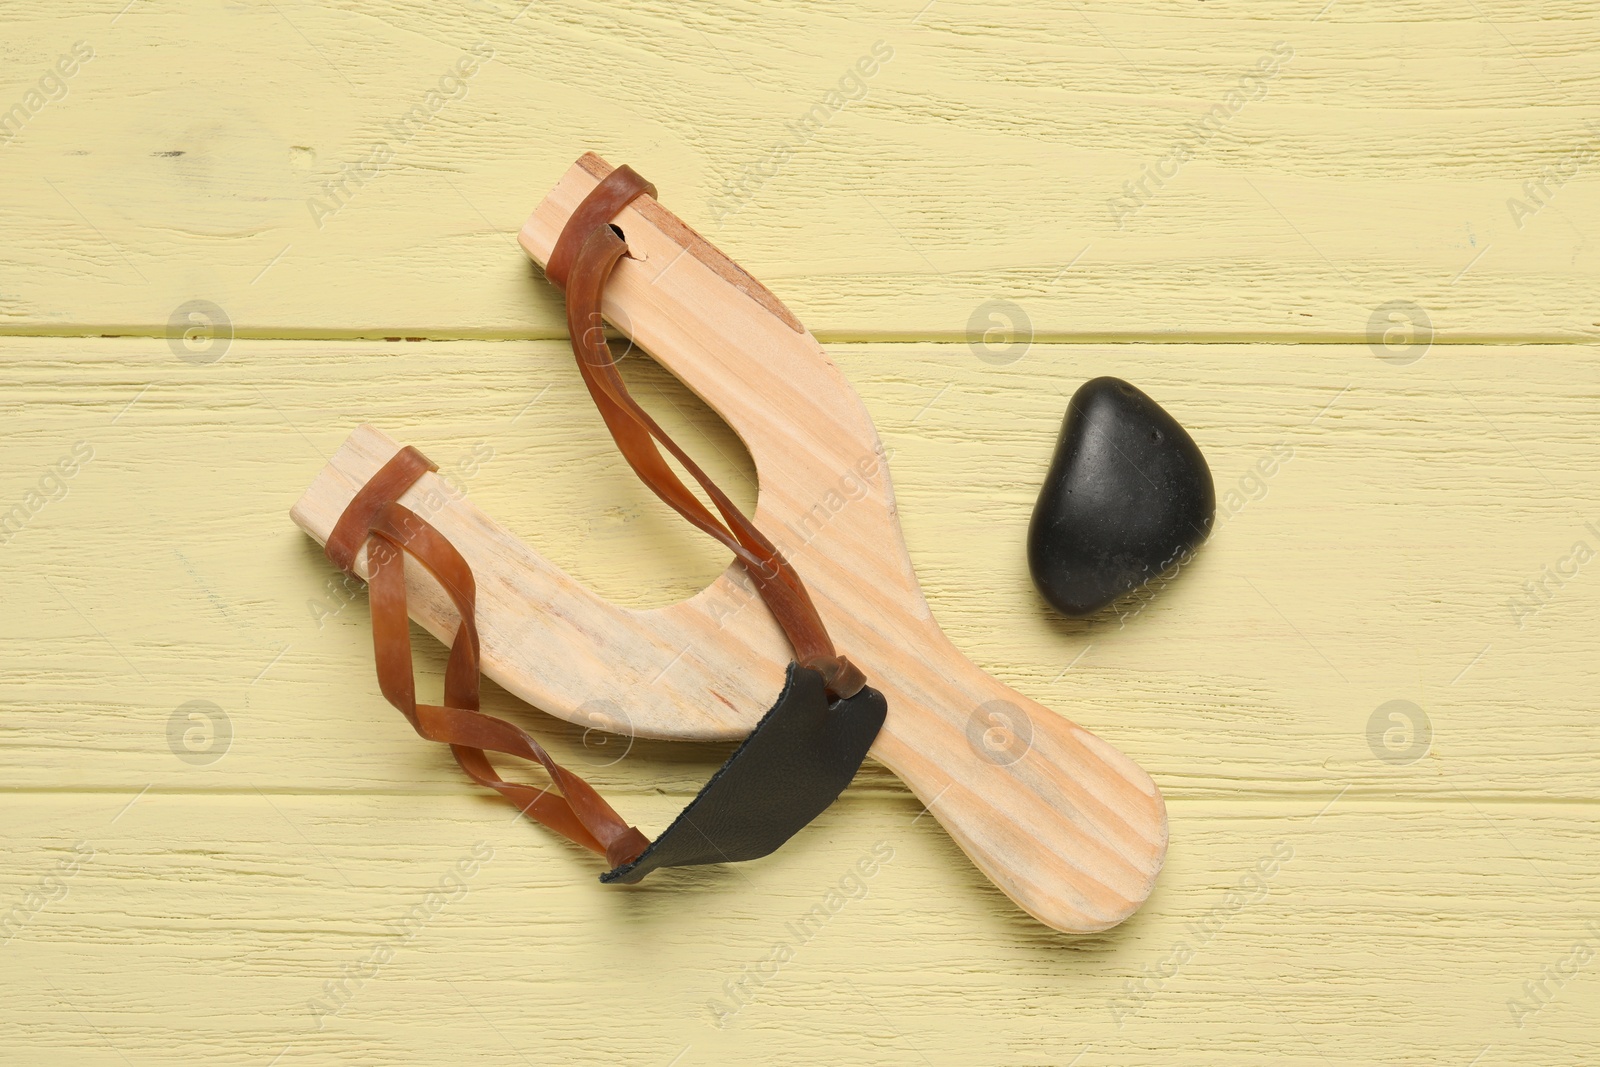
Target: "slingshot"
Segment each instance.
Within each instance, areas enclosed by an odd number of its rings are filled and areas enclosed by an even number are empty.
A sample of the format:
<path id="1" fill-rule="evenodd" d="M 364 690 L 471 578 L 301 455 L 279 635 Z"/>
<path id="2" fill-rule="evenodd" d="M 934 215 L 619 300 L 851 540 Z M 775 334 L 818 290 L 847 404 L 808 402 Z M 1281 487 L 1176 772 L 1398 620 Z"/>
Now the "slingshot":
<path id="1" fill-rule="evenodd" d="M 628 249 L 603 292 L 604 315 L 692 389 L 740 435 L 759 472 L 759 497 L 753 520 L 797 567 L 834 642 L 887 699 L 888 713 L 869 753 L 899 776 L 984 873 L 1022 908 L 1055 929 L 1082 934 L 1113 927 L 1146 900 L 1164 856 L 1167 834 L 1164 803 L 1148 774 L 1094 735 L 1015 692 L 967 660 L 938 629 L 920 592 L 903 543 L 882 445 L 858 397 L 809 333 L 772 294 L 649 196 L 640 196 L 613 216 Z M 790 644 L 738 562 L 694 598 L 664 609 L 638 611 L 610 604 L 584 588 L 479 511 L 433 473 L 422 473 L 398 501 L 419 512 L 455 547 L 476 577 L 476 621 L 484 673 L 526 702 L 577 723 L 650 737 L 702 740 L 747 736 L 785 683 Z M 296 523 L 322 543 L 361 489 L 401 448 L 370 425 L 354 431 L 290 512 Z M 588 153 L 567 172 L 522 228 L 519 241 L 531 257 L 547 267 L 559 235 L 578 206 L 613 168 Z M 419 567 L 407 567 L 403 579 L 410 616 L 447 644 L 463 629 L 449 592 Z M 584 706 L 627 708 L 627 724 L 594 717 Z M 352 563 L 364 578 L 372 572 L 364 551 Z"/>

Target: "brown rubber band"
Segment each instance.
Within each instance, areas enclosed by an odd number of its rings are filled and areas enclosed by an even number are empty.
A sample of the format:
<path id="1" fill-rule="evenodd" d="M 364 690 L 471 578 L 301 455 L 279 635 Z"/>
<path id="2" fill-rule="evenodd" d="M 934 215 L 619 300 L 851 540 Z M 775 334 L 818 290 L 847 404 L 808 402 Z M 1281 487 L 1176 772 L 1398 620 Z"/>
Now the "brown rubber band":
<path id="1" fill-rule="evenodd" d="M 565 290 L 568 331 L 581 375 L 621 453 L 641 480 L 661 499 L 698 528 L 728 547 L 746 567 L 761 597 L 793 645 L 798 663 L 821 672 L 831 695 L 852 697 L 866 684 L 863 673 L 837 652 L 799 575 L 783 554 L 633 399 L 616 368 L 605 339 L 601 302 L 603 288 L 628 246 L 608 223 L 622 208 L 642 194 L 654 194 L 655 188 L 625 165 L 603 179 L 568 219 L 548 262 L 547 276 Z M 720 522 L 680 480 L 656 447 L 659 442 L 706 492 L 722 518 Z"/>
<path id="2" fill-rule="evenodd" d="M 546 276 L 561 289 L 566 290 L 571 267 L 585 239 L 597 227 L 606 227 L 619 212 L 642 193 L 656 196 L 656 188 L 625 164 L 611 172 L 588 194 L 569 218 L 552 251 L 545 268 Z"/>
<path id="3" fill-rule="evenodd" d="M 537 742 L 515 725 L 479 712 L 479 641 L 475 623 L 475 581 L 463 557 L 436 528 L 397 501 L 423 473 L 437 469 L 420 451 L 408 446 L 393 456 L 351 500 L 325 545 L 329 559 L 350 573 L 361 546 L 367 547 L 368 581 L 377 672 L 382 693 L 425 739 L 448 744 L 461 768 L 478 784 L 497 790 L 519 810 L 580 845 L 604 855 L 613 866 L 630 863 L 650 844 L 641 832 L 627 824 L 587 783 L 558 764 Z M 407 553 L 425 566 L 451 598 L 460 619 L 447 662 L 443 705 L 420 704 L 416 701 L 403 558 Z M 500 752 L 540 763 L 560 792 L 502 780 L 485 752 Z"/>

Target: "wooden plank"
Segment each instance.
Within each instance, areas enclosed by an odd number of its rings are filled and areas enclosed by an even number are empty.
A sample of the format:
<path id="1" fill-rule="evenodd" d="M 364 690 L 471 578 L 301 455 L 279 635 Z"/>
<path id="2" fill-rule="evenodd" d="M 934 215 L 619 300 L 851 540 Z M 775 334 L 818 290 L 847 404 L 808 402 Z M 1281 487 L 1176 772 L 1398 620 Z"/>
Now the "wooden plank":
<path id="1" fill-rule="evenodd" d="M 1174 802 L 1172 857 L 1152 903 L 1115 933 L 1074 943 L 1028 920 L 978 875 L 908 797 L 850 795 L 777 855 L 737 868 L 671 872 L 633 889 L 597 885 L 593 859 L 504 814 L 490 798 L 321 796 L 231 790 L 220 795 L 30 794 L 25 818 L 4 821 L 0 900 L 14 931 L 0 951 L 7 1001 L 0 1032 L 8 1061 L 120 1065 L 167 1060 L 173 1048 L 213 1064 L 583 1063 L 964 1064 L 1239 1064 L 1270 1048 L 1273 1063 L 1499 1064 L 1535 1067 L 1584 1062 L 1596 1031 L 1593 884 L 1600 871 L 1590 805 L 1288 799 Z M 640 798 L 652 818 L 668 817 L 675 800 Z"/>
<path id="2" fill-rule="evenodd" d="M 113 11 L 100 4 L 27 1 L 11 5 L 2 107 L 23 106 L 5 145 L 10 272 L 0 284 L 0 330 L 17 333 L 160 335 L 203 299 L 244 336 L 547 337 L 561 332 L 559 301 L 518 255 L 511 237 L 538 197 L 584 148 L 633 164 L 660 186 L 665 203 L 757 275 L 822 339 L 958 338 L 1005 322 L 1051 340 L 1356 340 L 1426 320 L 1442 341 L 1592 339 L 1600 329 L 1592 301 L 1599 264 L 1587 235 L 1600 200 L 1592 175 L 1600 133 L 1593 54 L 1600 22 L 1585 4 L 1556 0 L 1511 12 L 1470 11 L 1436 0 L 1390 8 L 1280 0 L 1241 13 L 1211 4 L 1177 13 L 1167 4 L 1078 5 L 1048 12 L 1026 3 L 892 1 L 836 12 L 805 3 L 697 5 L 692 14 L 649 0 L 557 9 L 495 0 L 464 6 L 219 5 L 198 0 Z M 58 84 L 55 65 L 79 40 L 94 54 Z"/>
<path id="3" fill-rule="evenodd" d="M 1583 501 L 1595 499 L 1596 349 L 1583 347 L 1464 348 L 1432 353 L 1406 368 L 1375 359 L 1363 346 L 1036 346 L 1008 367 L 977 361 L 963 345 L 829 346 L 857 388 L 888 448 L 911 557 L 936 618 L 979 665 L 1133 755 L 1175 797 L 1359 794 L 1472 798 L 1594 798 L 1593 654 L 1600 590 L 1588 565 L 1556 583 L 1544 571 L 1573 565 L 1573 545 L 1599 546 Z M 34 513 L 3 547 L 15 606 L 0 620 L 0 646 L 13 666 L 0 679 L 1 754 L 11 787 L 230 789 L 242 778 L 273 789 L 464 793 L 470 790 L 442 753 L 419 741 L 379 696 L 371 669 L 370 627 L 360 592 L 329 589 L 335 572 L 284 516 L 287 507 L 352 426 L 365 419 L 419 445 L 457 474 L 472 501 L 601 595 L 629 604 L 674 603 L 710 582 L 727 562 L 639 487 L 612 449 L 561 342 L 374 344 L 235 341 L 220 361 L 200 366 L 177 358 L 161 340 L 14 339 L 0 345 L 0 412 L 5 414 L 5 507 L 60 494 L 40 482 L 79 440 L 95 457 L 69 479 L 64 494 Z M 1142 386 L 1192 430 L 1212 465 L 1225 513 L 1214 540 L 1157 596 L 1072 623 L 1051 615 L 1026 582 L 1022 535 L 1067 396 L 1083 379 L 1115 373 Z M 621 795 L 664 789 L 679 797 L 703 782 L 727 747 L 636 743 L 627 758 L 491 688 L 488 703 Z M 652 363 L 628 369 L 641 397 L 747 507 L 756 496 L 736 440 Z M 215 703 L 229 717 L 233 739 L 224 759 L 205 767 L 183 761 L 168 746 L 172 714 L 192 699 Z M 1427 714 L 1431 743 L 1410 762 L 1403 730 L 1377 710 L 1410 700 Z M 419 672 L 424 693 L 438 683 L 442 652 L 429 640 L 419 642 Z M 879 771 L 855 788 L 900 788 Z M 1289 461 L 1260 466 L 1286 444 Z"/>

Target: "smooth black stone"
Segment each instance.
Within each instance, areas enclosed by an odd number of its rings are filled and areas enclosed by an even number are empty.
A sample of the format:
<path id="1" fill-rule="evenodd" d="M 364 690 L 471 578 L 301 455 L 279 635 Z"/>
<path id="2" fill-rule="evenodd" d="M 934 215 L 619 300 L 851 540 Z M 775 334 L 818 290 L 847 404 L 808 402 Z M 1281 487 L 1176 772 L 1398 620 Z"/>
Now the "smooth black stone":
<path id="1" fill-rule="evenodd" d="M 1028 538 L 1028 560 L 1033 581 L 1046 600 L 1068 616 L 1088 615 L 1148 582 L 1170 567 L 1186 561 L 1211 530 L 1215 512 L 1215 492 L 1208 465 L 1190 435 L 1151 398 L 1127 382 L 1103 376 L 1083 384 L 1070 401 L 1054 455 L 1031 520 Z"/>

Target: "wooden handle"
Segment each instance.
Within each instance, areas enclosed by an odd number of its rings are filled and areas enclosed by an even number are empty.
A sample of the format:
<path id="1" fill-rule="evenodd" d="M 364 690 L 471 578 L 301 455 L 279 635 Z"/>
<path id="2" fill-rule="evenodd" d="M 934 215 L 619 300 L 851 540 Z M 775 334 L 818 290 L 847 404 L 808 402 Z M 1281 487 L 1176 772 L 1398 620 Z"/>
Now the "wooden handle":
<path id="1" fill-rule="evenodd" d="M 1080 933 L 1104 930 L 1124 920 L 1149 896 L 1165 855 L 1167 826 L 1163 797 L 1150 778 L 1127 757 L 1079 726 L 1019 694 L 972 664 L 938 632 L 893 659 L 893 669 L 872 675 L 888 699 L 891 714 L 870 753 L 903 780 L 982 871 L 1023 909 L 1056 929 Z M 874 645 L 869 663 L 879 665 L 890 649 Z"/>

